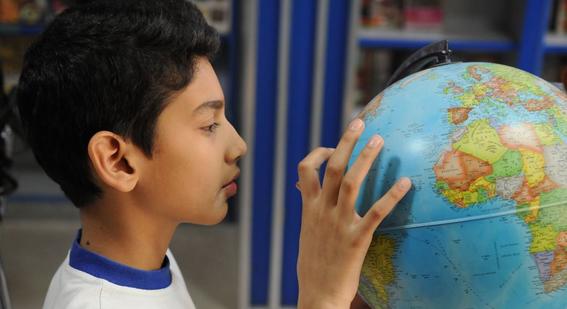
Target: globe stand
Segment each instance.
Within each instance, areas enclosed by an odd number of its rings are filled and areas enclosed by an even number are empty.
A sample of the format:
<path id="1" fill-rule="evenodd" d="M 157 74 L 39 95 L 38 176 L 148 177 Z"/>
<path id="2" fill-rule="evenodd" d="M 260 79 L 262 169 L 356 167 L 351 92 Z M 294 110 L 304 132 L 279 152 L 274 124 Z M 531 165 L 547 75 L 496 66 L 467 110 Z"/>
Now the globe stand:
<path id="1" fill-rule="evenodd" d="M 386 87 L 387 87 L 399 80 L 414 73 L 433 67 L 452 63 L 451 58 L 452 52 L 449 48 L 447 40 L 442 40 L 423 47 L 415 52 L 402 63 L 387 82 Z"/>

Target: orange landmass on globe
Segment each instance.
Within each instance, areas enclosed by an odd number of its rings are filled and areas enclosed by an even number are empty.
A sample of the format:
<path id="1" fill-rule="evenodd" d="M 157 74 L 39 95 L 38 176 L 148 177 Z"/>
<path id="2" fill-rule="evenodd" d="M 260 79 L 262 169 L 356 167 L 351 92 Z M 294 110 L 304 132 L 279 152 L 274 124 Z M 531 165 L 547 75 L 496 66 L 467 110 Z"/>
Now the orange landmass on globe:
<path id="1" fill-rule="evenodd" d="M 494 77 L 489 81 L 487 82 L 487 86 L 492 89 L 491 97 L 496 99 L 502 101 L 512 107 L 518 100 L 518 96 L 517 89 L 515 89 L 512 83 L 503 78 L 499 77 Z"/>
<path id="2" fill-rule="evenodd" d="M 511 149 L 519 149 L 520 147 L 528 149 L 534 151 L 538 152 L 542 152 L 541 143 L 534 128 L 531 124 L 524 123 L 516 125 L 510 126 L 506 125 L 502 126 L 498 131 L 499 136 L 501 141 L 503 145 Z"/>
<path id="3" fill-rule="evenodd" d="M 480 177 L 486 176 L 492 174 L 492 166 L 487 162 L 465 153 L 457 150 L 453 150 L 445 152 L 433 168 L 438 180 L 446 182 L 450 189 L 467 190 L 474 181 Z"/>
<path id="4" fill-rule="evenodd" d="M 530 186 L 527 180 L 525 180 L 520 188 L 511 198 L 518 203 L 518 205 L 529 203 L 533 201 L 544 192 L 549 192 L 555 189 L 560 188 L 560 186 L 554 182 L 546 176 L 545 176 L 542 181 L 538 183 L 534 186 Z"/>
<path id="5" fill-rule="evenodd" d="M 526 178 L 523 183 L 522 186 L 512 197 L 513 200 L 517 202 L 518 205 L 523 205 L 528 204 L 532 209 L 531 213 L 524 216 L 524 221 L 528 224 L 535 222 L 537 220 L 540 207 L 540 195 L 545 192 L 549 192 L 556 189 L 560 188 L 560 186 L 554 182 L 546 176 L 545 176 L 542 181 L 538 183 L 534 186 L 530 186 Z"/>
<path id="6" fill-rule="evenodd" d="M 450 83 L 449 81 L 448 88 L 447 86 L 446 91 L 450 91 L 456 94 L 460 94 L 464 93 L 464 89 L 456 84 L 456 83 L 451 81 Z"/>
<path id="7" fill-rule="evenodd" d="M 481 77 L 480 73 L 488 73 L 489 71 L 488 69 L 478 66 L 474 65 L 470 65 L 472 66 L 467 67 L 467 71 L 470 76 L 474 79 L 478 81 L 480 81 L 482 77 Z"/>
<path id="8" fill-rule="evenodd" d="M 553 101 L 549 96 L 546 96 L 542 98 L 544 99 L 530 99 L 522 103 L 523 107 L 527 110 L 532 112 L 545 110 L 550 108 L 554 106 L 554 102 Z"/>
<path id="9" fill-rule="evenodd" d="M 529 203 L 534 200 L 537 196 L 531 189 L 527 182 L 528 181 L 524 181 L 522 185 L 518 191 L 512 196 L 512 199 L 516 201 L 519 205 Z"/>
<path id="10" fill-rule="evenodd" d="M 559 273 L 564 270 L 567 266 L 567 231 L 560 231 L 557 237 L 557 246 L 554 252 L 554 257 L 551 263 L 550 271 L 551 277 Z"/>
<path id="11" fill-rule="evenodd" d="M 538 196 L 542 193 L 547 192 L 560 188 L 560 186 L 551 180 L 549 177 L 545 176 L 543 180 L 536 185 L 531 188 L 531 192 L 536 195 Z"/>
<path id="12" fill-rule="evenodd" d="M 460 124 L 464 122 L 468 119 L 469 114 L 472 109 L 473 108 L 465 107 L 454 107 L 448 109 L 450 120 L 452 124 L 456 125 Z"/>

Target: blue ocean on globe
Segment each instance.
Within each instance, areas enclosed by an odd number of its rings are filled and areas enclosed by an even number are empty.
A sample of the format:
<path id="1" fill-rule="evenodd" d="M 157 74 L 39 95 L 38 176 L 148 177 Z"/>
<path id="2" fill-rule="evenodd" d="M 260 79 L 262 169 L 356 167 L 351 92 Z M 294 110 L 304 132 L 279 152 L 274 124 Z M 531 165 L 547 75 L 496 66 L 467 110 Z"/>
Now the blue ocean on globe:
<path id="1" fill-rule="evenodd" d="M 363 266 L 358 293 L 372 308 L 567 308 L 567 138 L 567 96 L 551 84 L 526 72 L 503 65 L 487 63 L 452 63 L 421 71 L 396 82 L 372 100 L 359 116 L 365 121 L 365 129 L 353 152 L 349 166 L 354 162 L 363 147 L 374 134 L 380 134 L 385 140 L 384 148 L 365 179 L 356 206 L 358 213 L 363 214 L 402 176 L 411 177 L 414 187 L 376 231 Z"/>

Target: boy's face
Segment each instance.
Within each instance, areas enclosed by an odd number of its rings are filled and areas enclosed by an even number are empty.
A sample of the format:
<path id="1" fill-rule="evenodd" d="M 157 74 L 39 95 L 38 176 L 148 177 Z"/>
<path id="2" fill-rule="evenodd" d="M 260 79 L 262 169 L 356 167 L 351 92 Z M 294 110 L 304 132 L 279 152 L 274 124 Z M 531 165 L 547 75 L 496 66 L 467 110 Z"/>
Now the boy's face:
<path id="1" fill-rule="evenodd" d="M 178 222 L 186 222 L 200 224 L 214 224 L 219 222 L 225 217 L 227 210 L 227 199 L 236 194 L 236 186 L 233 182 L 240 172 L 236 161 L 245 154 L 247 147 L 245 143 L 225 117 L 223 92 L 213 68 L 206 58 L 199 58 L 196 63 L 193 79 L 189 85 L 177 95 L 172 98 L 158 118 L 152 157 L 145 162 L 143 172 L 136 187 L 142 199 L 141 204 L 160 217 Z"/>

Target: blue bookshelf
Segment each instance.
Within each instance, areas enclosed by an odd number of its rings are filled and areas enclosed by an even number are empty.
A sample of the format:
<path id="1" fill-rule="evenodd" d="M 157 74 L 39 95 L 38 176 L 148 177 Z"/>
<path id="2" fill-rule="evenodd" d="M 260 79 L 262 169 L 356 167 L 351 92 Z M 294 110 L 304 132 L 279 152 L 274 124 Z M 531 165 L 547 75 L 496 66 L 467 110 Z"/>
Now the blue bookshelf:
<path id="1" fill-rule="evenodd" d="M 42 24 L 36 25 L 12 24 L 0 24 L 0 37 L 5 37 L 28 36 L 33 36 L 38 35 L 42 32 L 45 27 L 46 26 Z"/>

